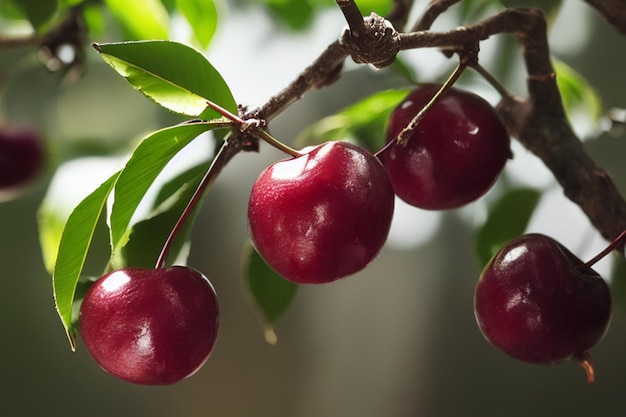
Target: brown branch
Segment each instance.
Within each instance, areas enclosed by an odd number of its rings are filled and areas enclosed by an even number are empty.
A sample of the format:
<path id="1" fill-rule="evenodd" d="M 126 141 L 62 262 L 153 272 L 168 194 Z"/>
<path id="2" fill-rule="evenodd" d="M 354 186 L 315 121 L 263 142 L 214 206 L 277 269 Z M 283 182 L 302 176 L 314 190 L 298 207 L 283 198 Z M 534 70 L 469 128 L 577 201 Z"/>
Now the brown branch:
<path id="1" fill-rule="evenodd" d="M 331 83 L 336 79 L 340 72 L 344 61 L 348 54 L 337 40 L 329 45 L 313 63 L 303 70 L 301 74 L 285 88 L 273 96 L 263 105 L 253 110 L 244 112 L 244 118 L 255 118 L 268 121 L 272 118 L 279 114 L 291 104 L 299 99 L 308 91 L 313 88 L 319 88 Z"/>
<path id="2" fill-rule="evenodd" d="M 414 32 L 422 31 L 430 29 L 435 20 L 444 12 L 450 7 L 455 4 L 461 0 L 431 0 L 431 1 L 414 26 L 411 31 Z"/>
<path id="3" fill-rule="evenodd" d="M 585 0 L 588 4 L 594 8 L 612 25 L 622 34 L 626 35 L 626 2 L 623 0 Z"/>
<path id="4" fill-rule="evenodd" d="M 591 158 L 583 144 L 576 136 L 567 120 L 551 63 L 545 22 L 539 11 L 528 11 L 525 18 L 520 15 L 525 30 L 515 33 L 523 46 L 524 59 L 528 74 L 527 82 L 529 98 L 523 101 L 505 102 L 499 107 L 508 122 L 508 127 L 521 143 L 539 157 L 551 171 L 563 189 L 566 196 L 581 207 L 593 224 L 606 240 L 613 241 L 626 227 L 626 203 L 609 175 Z"/>
<path id="5" fill-rule="evenodd" d="M 0 35 L 0 50 L 7 49 L 13 49 L 26 47 L 31 46 L 36 46 L 42 41 L 42 37 L 35 34 L 27 34 L 29 35 L 18 36 Z"/>
<path id="6" fill-rule="evenodd" d="M 405 27 L 410 11 L 413 6 L 414 0 L 394 0 L 394 5 L 387 18 L 391 23 L 397 30 L 401 30 Z"/>
<path id="7" fill-rule="evenodd" d="M 475 47 L 479 42 L 497 34 L 509 33 L 515 36 L 521 44 L 527 75 L 528 98 L 523 99 L 504 96 L 498 108 L 511 134 L 540 158 L 551 171 L 563 189 L 566 196 L 581 207 L 597 230 L 608 240 L 612 240 L 626 229 L 626 203 L 608 174 L 597 165 L 570 127 L 563 106 L 550 56 L 545 19 L 539 10 L 509 8 L 476 24 L 444 32 L 419 31 L 410 33 L 398 33 L 394 30 L 381 37 L 381 31 L 369 28 L 389 28 L 388 20 L 382 27 L 374 14 L 364 21 L 372 40 L 367 36 L 351 37 L 348 30 L 341 36 L 339 41 L 333 43 L 293 82 L 261 107 L 251 112 L 246 116 L 264 119 L 275 116 L 313 87 L 328 85 L 338 73 L 345 58 L 350 55 L 357 61 L 377 64 L 382 60 L 393 59 L 399 50 L 429 47 L 435 47 L 454 52 L 463 52 Z M 431 3 L 439 6 L 452 4 L 451 0 L 442 0 Z M 381 41 L 389 42 L 380 49 Z M 432 16 L 437 16 L 439 12 L 433 11 Z M 428 18 L 421 23 L 427 26 Z"/>
<path id="8" fill-rule="evenodd" d="M 357 38 L 366 33 L 366 28 L 365 24 L 363 20 L 363 15 L 354 1 L 355 0 L 336 0 L 336 2 L 343 14 L 348 24 L 351 33 L 353 37 Z"/>

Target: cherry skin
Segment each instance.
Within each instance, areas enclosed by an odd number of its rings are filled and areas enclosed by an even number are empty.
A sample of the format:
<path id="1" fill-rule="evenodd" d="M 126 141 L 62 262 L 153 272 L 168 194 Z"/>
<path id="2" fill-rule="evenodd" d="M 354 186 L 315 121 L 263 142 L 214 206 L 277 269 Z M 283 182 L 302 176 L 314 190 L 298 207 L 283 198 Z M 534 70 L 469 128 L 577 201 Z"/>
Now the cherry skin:
<path id="1" fill-rule="evenodd" d="M 416 207 L 434 210 L 457 208 L 477 199 L 489 190 L 498 177 L 511 153 L 510 148 L 510 139 L 505 127 L 490 104 L 475 94 L 452 88 L 445 93 L 424 115 L 405 144 L 394 143 L 382 155 L 382 160 L 391 180 L 395 193 L 406 202 Z M 387 142 L 395 140 L 399 134 L 431 99 L 440 87 L 436 85 L 425 85 L 411 92 L 392 113 L 388 125 L 386 137 Z"/>
<path id="2" fill-rule="evenodd" d="M 375 156 L 356 145 L 345 142 L 329 142 L 318 146 L 301 156 L 279 161 L 271 165 L 262 172 L 253 186 L 249 202 L 248 217 L 250 235 L 257 250 L 271 268 L 286 279 L 299 284 L 318 284 L 330 282 L 360 271 L 374 259 L 386 241 L 394 211 L 394 194 L 383 166 Z"/>
<path id="3" fill-rule="evenodd" d="M 21 187 L 27 184 L 39 173 L 42 168 L 44 160 L 44 148 L 42 139 L 38 132 L 32 128 L 23 126 L 5 126 L 0 129 L 0 192 L 4 192 Z"/>
<path id="4" fill-rule="evenodd" d="M 593 380 L 593 370 L 587 359 L 588 351 L 604 337 L 609 325 L 611 314 L 611 298 L 608 286 L 600 276 L 562 245 L 553 239 L 542 234 L 526 234 L 512 240 L 501 248 L 483 270 L 475 291 L 474 307 L 476 320 L 483 335 L 494 346 L 505 353 L 524 362 L 540 364 L 557 363 L 574 359 L 584 366 L 591 383 Z"/>
<path id="5" fill-rule="evenodd" d="M 97 280 L 89 289 L 81 305 L 79 322 L 81 335 L 88 350 L 99 365 L 113 375 L 129 382 L 147 385 L 165 385 L 175 383 L 193 374 L 205 363 L 213 349 L 218 333 L 219 312 L 216 294 L 209 280 L 196 270 L 186 267 L 175 266 L 161 269 L 127 268 L 111 272 Z"/>

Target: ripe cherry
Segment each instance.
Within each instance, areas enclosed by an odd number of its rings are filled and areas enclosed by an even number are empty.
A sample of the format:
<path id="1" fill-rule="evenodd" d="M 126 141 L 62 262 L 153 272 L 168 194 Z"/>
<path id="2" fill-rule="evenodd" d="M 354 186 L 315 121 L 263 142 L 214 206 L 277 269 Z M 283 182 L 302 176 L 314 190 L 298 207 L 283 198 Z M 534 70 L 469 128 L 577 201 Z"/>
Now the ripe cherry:
<path id="1" fill-rule="evenodd" d="M 108 372 L 128 382 L 149 385 L 163 385 L 175 383 L 193 374 L 205 363 L 213 349 L 218 331 L 219 314 L 216 294 L 209 280 L 198 271 L 187 267 L 175 266 L 161 269 L 126 268 L 109 273 L 97 280 L 89 289 L 81 305 L 79 322 L 81 335 L 88 350 L 99 365 Z"/>
<path id="2" fill-rule="evenodd" d="M 394 208 L 394 196 L 389 180 L 381 163 L 374 155 L 356 145 L 345 142 L 327 142 L 300 156 L 276 162 L 262 172 L 252 188 L 249 204 L 248 215 L 250 235 L 257 250 L 264 259 L 278 274 L 295 283 L 326 283 L 352 274 L 364 268 L 377 255 L 387 239 Z"/>
<path id="3" fill-rule="evenodd" d="M 406 143 L 395 143 L 383 153 L 382 160 L 390 177 L 395 193 L 409 204 L 420 208 L 437 210 L 456 208 L 475 200 L 487 192 L 496 180 L 511 154 L 509 137 L 505 127 L 490 104 L 475 94 L 451 88 L 425 113 Z M 425 85 L 411 92 L 399 106 L 393 111 L 389 121 L 386 137 L 387 142 L 395 140 L 399 134 L 431 99 L 440 87 L 435 85 Z"/>
<path id="4" fill-rule="evenodd" d="M 44 150 L 42 138 L 38 132 L 33 128 L 21 126 L 0 127 L 0 193 L 6 193 L 21 188 L 30 182 L 41 171 L 44 160 Z"/>
<path id="5" fill-rule="evenodd" d="M 609 325 L 611 313 L 611 298 L 608 285 L 591 267 L 583 262 L 557 241 L 542 234 L 526 234 L 512 240 L 501 248 L 485 267 L 476 287 L 474 305 L 476 320 L 483 335 L 491 344 L 505 353 L 524 362 L 543 364 L 559 363 L 568 360 L 578 361 L 586 369 L 589 382 L 593 382 L 594 374 L 587 352 L 604 337 Z"/>

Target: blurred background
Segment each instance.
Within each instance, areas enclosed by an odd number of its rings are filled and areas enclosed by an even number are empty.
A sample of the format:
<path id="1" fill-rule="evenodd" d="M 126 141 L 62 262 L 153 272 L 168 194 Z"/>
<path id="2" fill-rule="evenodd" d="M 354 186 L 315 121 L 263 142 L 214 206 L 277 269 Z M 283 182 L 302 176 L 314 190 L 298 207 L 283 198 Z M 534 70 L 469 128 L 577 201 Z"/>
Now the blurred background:
<path id="1" fill-rule="evenodd" d="M 19 60 L 21 66 L 3 92 L 0 112 L 6 120 L 38 126 L 46 137 L 50 158 L 46 173 L 20 197 L 0 204 L 0 417 L 79 416 L 206 416 L 241 417 L 288 416 L 292 417 L 467 416 L 619 416 L 625 413 L 626 337 L 626 311 L 616 302 L 611 330 L 592 352 L 597 374 L 596 384 L 587 386 L 583 370 L 573 363 L 550 366 L 527 365 L 504 356 L 483 340 L 473 316 L 473 290 L 482 268 L 475 253 L 475 232 L 485 219 L 486 205 L 499 188 L 464 209 L 442 213 L 426 212 L 399 203 L 388 243 L 368 269 L 331 285 L 301 287 L 292 306 L 277 326 L 278 344 L 266 344 L 259 321 L 243 293 L 240 272 L 240 254 L 247 237 L 246 213 L 249 191 L 260 170 L 283 155 L 263 144 L 259 153 L 238 154 L 212 188 L 194 227 L 189 264 L 204 272 L 215 285 L 221 304 L 221 327 L 217 347 L 206 365 L 192 377 L 170 387 L 144 387 L 123 382 L 101 371 L 79 341 L 77 352 L 71 352 L 54 307 L 50 278 L 44 267 L 38 242 L 37 211 L 56 172 L 54 198 L 71 206 L 77 190 L 96 187 L 90 177 L 101 179 L 114 170 L 143 135 L 179 121 L 133 90 L 89 49 L 85 76 L 75 84 L 65 85 L 57 75 L 13 52 L 0 52 L 0 72 Z M 337 8 L 326 8 L 315 15 L 306 30 L 296 32 L 280 23 L 257 4 L 240 0 L 218 2 L 220 17 L 217 33 L 206 55 L 225 78 L 238 102 L 253 105 L 262 103 L 292 79 L 338 35 L 346 23 Z M 604 110 L 625 106 L 626 41 L 582 1 L 566 1 L 550 35 L 555 56 L 584 76 L 601 98 Z M 505 174 L 511 182 L 545 191 L 527 229 L 554 236 L 583 259 L 588 259 L 606 245 L 576 206 L 565 199 L 547 170 L 531 155 L 515 143 L 515 156 Z M 289 143 L 311 123 L 379 90 L 407 86 L 407 81 L 391 71 L 378 71 L 349 62 L 340 81 L 326 89 L 311 92 L 271 123 L 274 136 Z M 626 142 L 623 132 L 601 133 L 583 116 L 571 120 L 592 154 L 626 194 Z M 480 62 L 502 75 L 501 81 L 514 91 L 524 94 L 524 79 L 515 42 L 505 38 L 484 42 Z M 418 81 L 435 81 L 446 77 L 452 65 L 435 50 L 403 52 L 404 59 L 415 67 Z M 473 77 L 460 81 L 495 103 L 496 93 Z M 178 159 L 184 165 L 201 150 L 208 150 L 213 138 L 204 138 Z M 437 21 L 437 29 L 455 28 L 457 15 L 454 9 Z M 99 259 L 97 243 L 87 267 L 94 274 L 107 258 Z M 101 41 L 121 40 L 115 28 L 103 32 Z M 598 264 L 598 270 L 609 279 L 612 259 Z M 102 253 L 107 245 L 105 232 L 99 230 Z M 175 32 L 184 39 L 185 27 Z M 426 3 L 418 0 L 416 12 Z M 84 156 L 97 157 L 81 163 Z"/>

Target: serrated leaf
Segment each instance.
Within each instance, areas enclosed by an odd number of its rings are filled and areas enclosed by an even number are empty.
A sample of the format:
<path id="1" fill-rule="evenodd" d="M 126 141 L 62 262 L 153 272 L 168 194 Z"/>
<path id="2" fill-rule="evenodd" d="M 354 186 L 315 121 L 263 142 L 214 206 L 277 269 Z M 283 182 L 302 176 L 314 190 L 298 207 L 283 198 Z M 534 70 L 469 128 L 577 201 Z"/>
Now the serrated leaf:
<path id="1" fill-rule="evenodd" d="M 177 0 L 177 6 L 189 23 L 194 33 L 195 37 L 203 48 L 207 48 L 212 39 L 217 27 L 217 9 L 213 0 Z"/>
<path id="2" fill-rule="evenodd" d="M 113 15 L 122 25 L 131 38 L 136 39 L 168 39 L 169 35 L 169 16 L 165 8 L 160 0 L 135 0 L 131 1 L 123 0 L 105 0 L 106 5 Z"/>
<path id="3" fill-rule="evenodd" d="M 133 225 L 128 242 L 122 249 L 123 266 L 155 267 L 162 248 L 169 235 L 188 204 L 209 166 L 208 162 L 186 171 L 164 184 L 155 203 L 156 207 L 149 217 Z M 184 263 L 181 254 L 188 239 L 195 214 L 201 205 L 197 205 L 191 217 L 187 219 L 183 227 L 178 233 L 167 255 L 166 265 L 172 264 L 174 260 L 179 263 Z"/>
<path id="4" fill-rule="evenodd" d="M 172 111 L 189 116 L 198 117 L 208 120 L 221 117 L 217 112 L 207 107 L 207 100 L 217 104 L 235 114 L 237 113 L 237 105 L 228 86 L 220 74 L 199 52 L 183 44 L 167 41 L 138 41 L 120 43 L 94 44 L 94 48 L 101 54 L 102 58 L 131 84 L 136 89 L 158 104 Z"/>
<path id="5" fill-rule="evenodd" d="M 276 335 L 274 331 L 274 325 L 279 318 L 283 315 L 291 304 L 297 292 L 298 285 L 284 279 L 269 267 L 257 252 L 249 240 L 243 250 L 242 266 L 244 285 L 250 300 L 259 315 L 263 325 L 265 338 L 271 344 L 276 343 Z"/>
<path id="6" fill-rule="evenodd" d="M 385 144 L 385 131 L 388 119 L 393 110 L 406 96 L 409 90 L 386 90 L 368 97 L 340 111 L 334 115 L 324 118 L 310 126 L 297 137 L 296 142 L 301 146 L 322 144 L 327 141 L 348 140 L 359 144 L 373 152 L 378 150 Z"/>
<path id="7" fill-rule="evenodd" d="M 12 3 L 22 11 L 25 15 L 35 30 L 39 30 L 43 26 L 54 16 L 58 9 L 58 0 L 12 0 Z"/>
<path id="8" fill-rule="evenodd" d="M 136 149 L 122 171 L 115 187 L 114 201 L 109 219 L 112 249 L 115 255 L 126 243 L 130 232 L 129 225 L 133 215 L 149 188 L 170 160 L 181 150 L 194 139 L 201 134 L 217 127 L 224 126 L 219 122 L 204 122 L 177 125 L 172 127 L 165 128 L 155 132 L 143 140 Z"/>
<path id="9" fill-rule="evenodd" d="M 530 188 L 520 188 L 509 191 L 502 196 L 490 207 L 489 216 L 486 222 L 478 231 L 476 237 L 476 243 L 479 260 L 484 266 L 498 250 L 507 242 L 511 239 L 523 233 L 538 202 L 541 194 L 538 190 Z"/>
<path id="10" fill-rule="evenodd" d="M 79 204 L 71 213 L 65 225 L 59 245 L 53 276 L 53 291 L 56 309 L 61 319 L 73 351 L 75 348 L 75 339 L 72 327 L 72 309 L 76 288 L 91 242 L 95 228 L 107 199 L 119 176 L 119 172 L 112 176 L 84 199 Z"/>

